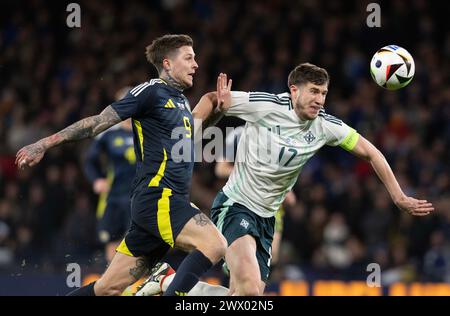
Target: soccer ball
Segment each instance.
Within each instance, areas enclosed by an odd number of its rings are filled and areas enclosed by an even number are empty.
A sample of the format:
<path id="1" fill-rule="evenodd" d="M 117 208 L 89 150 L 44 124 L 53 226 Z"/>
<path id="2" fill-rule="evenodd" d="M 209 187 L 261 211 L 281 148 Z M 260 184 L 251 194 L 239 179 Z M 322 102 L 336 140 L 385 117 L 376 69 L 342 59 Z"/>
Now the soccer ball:
<path id="1" fill-rule="evenodd" d="M 404 87 L 410 83 L 415 73 L 415 64 L 413 59 L 409 52 L 403 48 L 396 45 L 388 45 L 378 50 L 373 57 L 370 64 L 370 72 L 373 79 L 379 86 L 389 90 L 396 90 Z"/>

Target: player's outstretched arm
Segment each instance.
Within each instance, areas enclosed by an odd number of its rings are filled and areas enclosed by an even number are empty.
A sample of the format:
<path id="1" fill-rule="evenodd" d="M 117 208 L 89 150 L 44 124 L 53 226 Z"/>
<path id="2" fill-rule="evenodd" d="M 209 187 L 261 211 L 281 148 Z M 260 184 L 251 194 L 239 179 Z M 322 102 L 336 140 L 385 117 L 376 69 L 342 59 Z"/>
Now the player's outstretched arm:
<path id="1" fill-rule="evenodd" d="M 209 92 L 204 94 L 196 105 L 192 113 L 194 118 L 195 119 L 199 119 L 203 121 L 203 128 L 207 128 L 207 125 L 212 125 L 207 121 L 210 121 L 210 117 L 214 116 L 219 111 L 216 111 L 217 105 L 217 98 L 215 92 Z"/>
<path id="2" fill-rule="evenodd" d="M 16 157 L 15 164 L 22 168 L 26 166 L 33 166 L 40 162 L 47 150 L 53 147 L 67 142 L 79 140 L 95 136 L 101 132 L 121 121 L 120 117 L 112 107 L 108 105 L 100 114 L 83 119 L 48 137 L 42 139 L 30 145 L 24 147 L 17 152 Z"/>
<path id="3" fill-rule="evenodd" d="M 425 200 L 419 200 L 405 195 L 397 181 L 390 167 L 383 154 L 371 143 L 363 137 L 360 136 L 355 147 L 351 151 L 353 154 L 370 162 L 378 176 L 385 186 L 394 202 L 399 209 L 407 212 L 412 215 L 419 216 L 424 216 L 430 214 L 434 209 L 433 204 Z"/>

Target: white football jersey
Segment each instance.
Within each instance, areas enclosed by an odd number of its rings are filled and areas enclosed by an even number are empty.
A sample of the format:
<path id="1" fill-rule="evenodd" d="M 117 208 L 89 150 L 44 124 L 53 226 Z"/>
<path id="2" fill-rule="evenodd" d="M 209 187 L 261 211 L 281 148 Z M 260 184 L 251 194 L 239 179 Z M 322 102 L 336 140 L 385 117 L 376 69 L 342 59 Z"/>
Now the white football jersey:
<path id="1" fill-rule="evenodd" d="M 347 150 L 353 149 L 360 134 L 337 118 L 327 114 L 321 109 L 318 117 L 313 120 L 301 120 L 295 113 L 289 93 L 273 94 L 258 92 L 243 92 L 231 91 L 232 103 L 225 115 L 238 117 L 244 119 L 246 123 L 239 142 L 233 171 L 222 191 L 233 201 L 242 204 L 261 217 L 272 217 L 279 208 L 284 199 L 286 194 L 294 185 L 305 163 L 324 145 L 335 146 L 339 145 Z"/>

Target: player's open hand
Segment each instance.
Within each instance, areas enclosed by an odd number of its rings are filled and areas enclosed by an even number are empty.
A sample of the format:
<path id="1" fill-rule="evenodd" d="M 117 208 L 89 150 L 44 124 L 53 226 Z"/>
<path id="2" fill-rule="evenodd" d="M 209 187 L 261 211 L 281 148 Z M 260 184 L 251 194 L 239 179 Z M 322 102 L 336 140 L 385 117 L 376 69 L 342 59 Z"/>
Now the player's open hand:
<path id="1" fill-rule="evenodd" d="M 410 197 L 405 197 L 396 203 L 397 207 L 402 210 L 405 211 L 410 214 L 416 216 L 424 216 L 428 215 L 434 211 L 434 208 L 432 204 L 426 200 L 420 200 Z"/>
<path id="2" fill-rule="evenodd" d="M 227 111 L 231 105 L 231 93 L 232 79 L 230 79 L 227 83 L 227 75 L 221 72 L 217 79 L 217 91 L 218 109 L 221 111 Z"/>
<path id="3" fill-rule="evenodd" d="M 43 145 L 39 142 L 37 142 L 30 145 L 24 147 L 17 152 L 16 157 L 15 163 L 20 169 L 24 169 L 25 166 L 31 167 L 35 165 L 40 162 L 43 157 L 45 153 L 45 149 Z"/>

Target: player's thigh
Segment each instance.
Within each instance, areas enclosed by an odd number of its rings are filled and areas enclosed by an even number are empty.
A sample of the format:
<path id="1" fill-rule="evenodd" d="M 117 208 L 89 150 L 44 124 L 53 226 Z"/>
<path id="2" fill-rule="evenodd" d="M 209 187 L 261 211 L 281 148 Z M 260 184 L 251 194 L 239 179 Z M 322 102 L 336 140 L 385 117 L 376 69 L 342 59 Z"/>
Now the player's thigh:
<path id="1" fill-rule="evenodd" d="M 226 240 L 212 222 L 205 214 L 199 212 L 191 218 L 184 226 L 178 235 L 175 241 L 175 246 L 184 250 L 189 251 L 193 249 L 198 249 L 206 256 L 212 260 L 217 261 L 224 256 L 226 250 L 227 244 Z"/>
<path id="2" fill-rule="evenodd" d="M 153 223 L 145 221 L 139 224 L 132 222 L 128 231 L 122 241 L 117 248 L 116 251 L 124 255 L 136 258 L 140 257 L 145 258 L 145 262 L 148 268 L 152 268 L 157 262 L 163 258 L 171 247 L 165 240 L 163 240 L 159 234 L 155 234 L 150 228 Z"/>
<path id="3" fill-rule="evenodd" d="M 201 251 L 210 259 L 215 262 L 219 260 L 225 254 L 226 246 L 226 241 L 208 217 L 187 200 L 185 196 L 174 193 L 169 188 L 152 188 L 143 193 L 136 194 L 132 201 L 132 219 L 141 229 L 146 230 L 152 235 L 158 238 L 171 247 L 175 247 L 187 251 L 197 249 Z"/>
<path id="4" fill-rule="evenodd" d="M 245 282 L 254 282 L 259 286 L 261 280 L 259 264 L 256 255 L 257 247 L 255 239 L 250 235 L 245 235 L 238 238 L 231 243 L 228 248 L 226 254 L 226 259 L 227 265 L 230 271 L 230 277 L 234 287 L 239 287 L 239 285 Z"/>
<path id="5" fill-rule="evenodd" d="M 250 256 L 252 265 L 257 267 L 252 270 L 252 275 L 250 276 L 246 273 L 237 273 L 238 276 L 247 277 L 253 277 L 258 270 L 260 274 L 259 280 L 267 281 L 269 275 L 270 267 L 271 246 L 273 238 L 275 217 L 265 218 L 261 217 L 243 205 L 237 203 L 233 203 L 223 192 L 219 192 L 213 204 L 211 212 L 213 222 L 215 223 L 227 240 L 229 247 L 227 251 L 227 264 L 232 274 L 233 272 L 228 257 L 234 253 L 240 258 L 244 256 Z M 238 246 L 244 241 L 247 250 Z M 243 269 L 238 260 L 236 265 L 238 268 Z M 247 249 L 249 244 L 247 240 L 251 241 L 251 250 Z"/>

